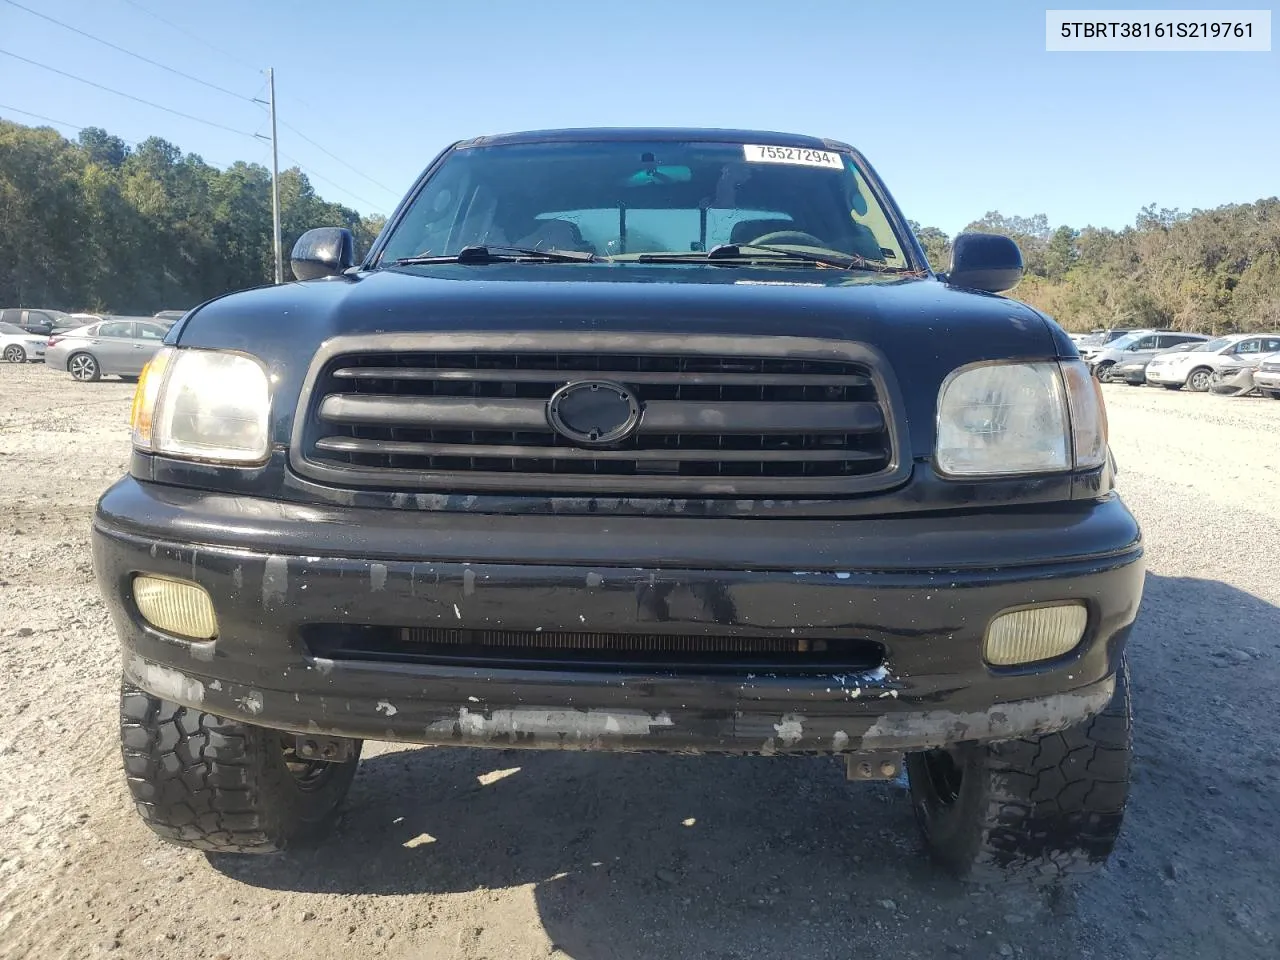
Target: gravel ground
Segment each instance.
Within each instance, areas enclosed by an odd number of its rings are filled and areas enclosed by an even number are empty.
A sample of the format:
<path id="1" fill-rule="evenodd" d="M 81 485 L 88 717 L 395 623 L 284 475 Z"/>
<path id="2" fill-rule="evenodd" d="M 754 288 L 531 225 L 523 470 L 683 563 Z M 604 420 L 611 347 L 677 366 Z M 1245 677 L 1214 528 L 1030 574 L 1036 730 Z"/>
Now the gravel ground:
<path id="1" fill-rule="evenodd" d="M 1280 954 L 1280 841 L 1273 824 L 1280 805 L 1280 727 L 1277 722 L 1280 603 L 1280 403 L 1110 386 L 1107 392 L 1123 493 L 1143 523 L 1150 547 L 1146 601 L 1130 647 L 1135 704 L 1136 780 L 1123 838 L 1109 868 L 1072 897 L 1051 902 L 1018 890 L 968 890 L 940 876 L 924 859 L 902 789 L 893 784 L 853 787 L 832 759 L 708 759 L 438 750 L 369 745 L 338 835 L 320 851 L 247 861 L 206 856 L 162 845 L 141 825 L 126 798 L 116 739 L 118 651 L 91 573 L 87 530 L 95 497 L 126 467 L 129 386 L 118 382 L 82 385 L 40 367 L 0 366 L 0 957 L 344 958 L 369 956 L 439 958 L 824 958 L 828 957 L 1245 958 Z"/>

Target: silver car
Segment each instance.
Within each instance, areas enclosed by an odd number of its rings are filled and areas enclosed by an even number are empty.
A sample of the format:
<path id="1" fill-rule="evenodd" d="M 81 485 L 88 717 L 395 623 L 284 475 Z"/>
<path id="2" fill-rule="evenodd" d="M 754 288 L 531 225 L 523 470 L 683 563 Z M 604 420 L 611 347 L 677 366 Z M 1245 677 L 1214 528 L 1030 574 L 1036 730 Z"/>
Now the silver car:
<path id="1" fill-rule="evenodd" d="M 127 380 L 137 379 L 145 365 L 158 350 L 172 324 L 150 318 L 110 317 L 101 321 L 50 337 L 44 356 L 48 368 L 69 371 L 74 379 L 86 382 L 98 381 L 103 375 L 115 375 Z"/>
<path id="2" fill-rule="evenodd" d="M 43 357 L 46 347 L 44 337 L 32 334 L 15 324 L 0 321 L 0 356 L 5 361 L 11 363 L 19 363 L 38 360 Z"/>
<path id="3" fill-rule="evenodd" d="M 1119 366 L 1129 366 L 1140 361 L 1144 364 L 1162 351 L 1188 343 L 1194 344 L 1207 342 L 1212 338 L 1205 335 L 1172 331 L 1137 331 L 1113 340 L 1088 358 L 1087 363 L 1099 381 L 1106 383 L 1125 378 L 1119 375 Z"/>

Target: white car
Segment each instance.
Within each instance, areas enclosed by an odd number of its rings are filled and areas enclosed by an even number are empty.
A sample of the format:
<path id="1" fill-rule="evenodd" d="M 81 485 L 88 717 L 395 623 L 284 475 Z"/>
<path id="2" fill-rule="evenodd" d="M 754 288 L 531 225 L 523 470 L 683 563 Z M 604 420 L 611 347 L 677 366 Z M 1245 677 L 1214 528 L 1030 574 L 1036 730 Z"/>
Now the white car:
<path id="1" fill-rule="evenodd" d="M 1263 356 L 1280 351 L 1280 335 L 1234 334 L 1215 339 L 1184 353 L 1157 355 L 1146 367 L 1147 382 L 1175 390 L 1185 387 L 1192 392 L 1208 392 L 1216 373 L 1245 366 L 1257 366 Z"/>
<path id="2" fill-rule="evenodd" d="M 1280 401 L 1280 353 L 1262 356 L 1258 367 L 1253 376 L 1254 385 L 1262 395 Z"/>
<path id="3" fill-rule="evenodd" d="M 11 363 L 21 363 L 30 361 L 43 360 L 46 347 L 46 338 L 29 332 L 12 323 L 0 322 L 0 357 Z"/>

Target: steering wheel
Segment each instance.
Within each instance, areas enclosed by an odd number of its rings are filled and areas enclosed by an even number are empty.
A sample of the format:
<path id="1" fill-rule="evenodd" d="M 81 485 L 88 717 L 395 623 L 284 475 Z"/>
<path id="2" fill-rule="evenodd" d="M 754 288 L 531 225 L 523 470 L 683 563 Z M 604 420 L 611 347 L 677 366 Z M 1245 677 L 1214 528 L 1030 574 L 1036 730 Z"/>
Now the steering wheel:
<path id="1" fill-rule="evenodd" d="M 823 240 L 811 234 L 801 231 L 784 230 L 769 233 L 756 238 L 749 242 L 748 246 L 776 244 L 787 244 L 827 248 L 828 244 Z"/>

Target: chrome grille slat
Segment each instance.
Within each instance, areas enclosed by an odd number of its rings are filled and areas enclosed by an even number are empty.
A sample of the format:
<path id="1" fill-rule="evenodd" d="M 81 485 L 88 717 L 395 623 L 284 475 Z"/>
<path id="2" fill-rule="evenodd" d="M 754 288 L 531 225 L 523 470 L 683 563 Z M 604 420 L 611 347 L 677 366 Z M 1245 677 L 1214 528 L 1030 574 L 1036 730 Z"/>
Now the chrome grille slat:
<path id="1" fill-rule="evenodd" d="M 807 386 L 870 386 L 870 379 L 859 375 L 726 373 L 630 371 L 615 371 L 606 369 L 591 372 L 601 379 L 622 381 L 632 384 L 649 384 Z M 520 369 L 502 370 L 395 367 L 341 367 L 331 374 L 336 379 L 379 380 L 421 380 L 542 383 L 559 383 L 564 381 L 564 371 L 559 369 L 529 370 Z"/>
<path id="2" fill-rule="evenodd" d="M 339 437 L 325 437 L 316 442 L 317 449 L 331 452 L 376 455 L 520 458 L 526 459 L 581 460 L 721 461 L 746 461 L 789 460 L 797 457 L 818 461 L 842 461 L 850 459 L 880 460 L 881 454 L 846 449 L 812 450 L 783 449 L 773 450 L 735 450 L 717 449 L 597 450 L 569 447 L 389 441 Z"/>
<path id="3" fill-rule="evenodd" d="M 734 434 L 789 432 L 810 434 L 876 432 L 884 429 L 880 409 L 873 403 L 822 403 L 780 402 L 700 403 L 657 400 L 647 403 L 637 433 Z M 324 397 L 318 413 L 322 420 L 342 424 L 360 423 L 462 429 L 482 428 L 540 430 L 548 428 L 544 401 L 527 399 L 475 399 L 458 397 L 334 394 Z"/>

